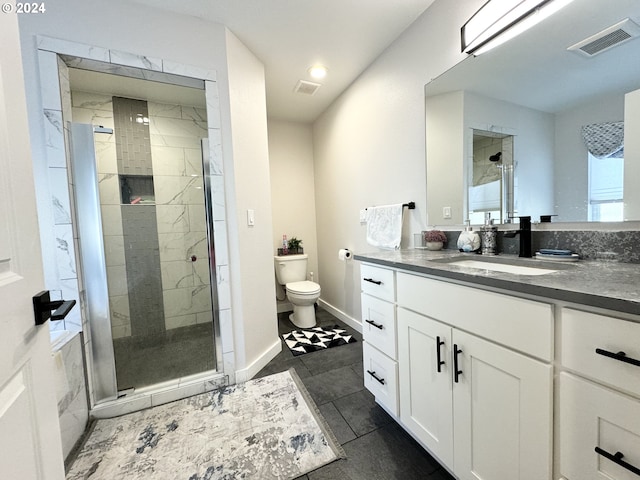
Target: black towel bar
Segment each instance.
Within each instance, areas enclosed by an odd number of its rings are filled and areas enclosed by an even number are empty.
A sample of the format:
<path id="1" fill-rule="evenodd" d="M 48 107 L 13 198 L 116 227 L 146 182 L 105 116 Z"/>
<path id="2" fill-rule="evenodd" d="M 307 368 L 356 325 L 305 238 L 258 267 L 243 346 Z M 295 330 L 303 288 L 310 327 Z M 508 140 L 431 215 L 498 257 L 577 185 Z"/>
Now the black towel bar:
<path id="1" fill-rule="evenodd" d="M 409 202 L 407 203 L 403 203 L 402 205 L 404 209 L 405 207 L 411 210 L 416 208 L 415 203 L 416 202 Z M 366 211 L 369 208 L 365 208 Z"/>

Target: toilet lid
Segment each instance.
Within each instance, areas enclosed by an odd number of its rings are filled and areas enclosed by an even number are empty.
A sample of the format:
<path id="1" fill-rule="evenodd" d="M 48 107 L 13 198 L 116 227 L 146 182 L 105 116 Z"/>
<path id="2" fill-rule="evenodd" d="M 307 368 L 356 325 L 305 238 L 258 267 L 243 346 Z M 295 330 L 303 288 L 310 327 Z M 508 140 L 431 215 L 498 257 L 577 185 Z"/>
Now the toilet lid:
<path id="1" fill-rule="evenodd" d="M 292 282 L 286 284 L 286 289 L 289 291 L 300 294 L 314 294 L 320 292 L 320 285 L 314 282 L 308 281 L 300 281 L 298 282 Z"/>

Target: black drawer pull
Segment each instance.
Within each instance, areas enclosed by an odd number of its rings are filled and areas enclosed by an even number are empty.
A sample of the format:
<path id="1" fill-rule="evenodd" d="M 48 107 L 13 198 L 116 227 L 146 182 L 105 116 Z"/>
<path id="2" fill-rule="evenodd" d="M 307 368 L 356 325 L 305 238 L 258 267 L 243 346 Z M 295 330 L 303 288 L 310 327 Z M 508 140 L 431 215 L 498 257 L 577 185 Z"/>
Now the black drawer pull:
<path id="1" fill-rule="evenodd" d="M 616 353 L 605 350 L 598 348 L 596 348 L 595 352 L 600 355 L 602 355 L 626 363 L 634 365 L 640 367 L 640 360 L 635 359 L 627 357 L 625 352 L 621 351 Z"/>
<path id="2" fill-rule="evenodd" d="M 363 280 L 367 282 L 372 283 L 377 285 L 381 285 L 382 283 L 382 281 L 375 280 L 371 278 L 364 278 Z"/>
<path id="3" fill-rule="evenodd" d="M 385 384 L 385 380 L 380 378 L 376 375 L 376 372 L 373 372 L 369 370 L 367 370 L 367 374 L 368 373 L 376 380 L 383 385 Z"/>
<path id="4" fill-rule="evenodd" d="M 454 362 L 454 381 L 455 383 L 459 383 L 459 376 L 463 373 L 462 370 L 459 370 L 458 361 L 458 354 L 463 352 L 462 351 L 462 350 L 458 348 L 457 344 L 454 344 L 453 358 Z"/>
<path id="5" fill-rule="evenodd" d="M 441 351 L 440 347 L 444 345 L 445 343 L 438 335 L 436 338 L 436 344 L 437 366 L 437 372 L 441 374 L 441 369 L 442 365 L 445 365 L 445 361 L 441 360 Z"/>
<path id="6" fill-rule="evenodd" d="M 619 451 L 614 454 L 612 454 L 596 446 L 595 448 L 595 452 L 602 456 L 619 465 L 631 472 L 639 476 L 640 476 L 640 468 L 634 466 L 621 459 L 625 456 Z"/>
<path id="7" fill-rule="evenodd" d="M 384 326 L 380 324 L 375 323 L 374 321 L 366 319 L 365 322 L 368 323 L 373 326 L 381 330 L 385 327 Z"/>

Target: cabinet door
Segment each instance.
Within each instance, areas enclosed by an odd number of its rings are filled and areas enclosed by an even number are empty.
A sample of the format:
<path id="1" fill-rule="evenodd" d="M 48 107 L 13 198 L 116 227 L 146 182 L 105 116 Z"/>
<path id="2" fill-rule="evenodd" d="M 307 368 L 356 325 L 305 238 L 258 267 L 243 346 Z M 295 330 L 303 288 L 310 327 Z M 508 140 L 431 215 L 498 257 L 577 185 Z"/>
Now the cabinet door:
<path id="1" fill-rule="evenodd" d="M 638 480 L 640 467 L 640 401 L 576 377 L 566 373 L 560 373 L 560 464 L 561 474 L 570 480 Z M 606 456 L 608 454 L 615 457 L 618 453 L 622 454 L 621 460 L 627 464 L 626 468 Z M 600 454 L 596 453 L 596 446 L 600 449 Z"/>
<path id="2" fill-rule="evenodd" d="M 462 480 L 543 480 L 551 478 L 552 460 L 552 366 L 548 365 L 474 336 L 454 329 L 452 334 L 454 362 L 451 369 L 458 367 L 458 381 L 453 384 L 455 473 Z M 456 355 L 456 347 L 461 351 Z"/>
<path id="3" fill-rule="evenodd" d="M 400 418 L 402 423 L 436 456 L 449 467 L 453 467 L 453 426 L 451 389 L 452 385 L 451 348 L 451 328 L 441 323 L 398 307 L 398 340 L 400 396 Z"/>

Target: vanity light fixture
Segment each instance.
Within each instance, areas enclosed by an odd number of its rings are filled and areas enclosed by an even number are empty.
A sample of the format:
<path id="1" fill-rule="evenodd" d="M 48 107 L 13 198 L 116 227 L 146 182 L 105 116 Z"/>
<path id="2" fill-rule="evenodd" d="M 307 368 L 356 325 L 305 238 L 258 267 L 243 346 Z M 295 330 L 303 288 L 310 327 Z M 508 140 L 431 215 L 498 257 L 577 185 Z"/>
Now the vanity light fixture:
<path id="1" fill-rule="evenodd" d="M 461 27 L 461 37 L 462 51 L 469 54 L 479 55 L 515 37 L 556 12 L 574 0 L 489 0 Z"/>
<path id="2" fill-rule="evenodd" d="M 308 71 L 311 77 L 317 79 L 321 79 L 326 77 L 327 73 L 327 69 L 325 66 L 321 65 L 315 65 L 311 67 L 310 67 Z"/>

